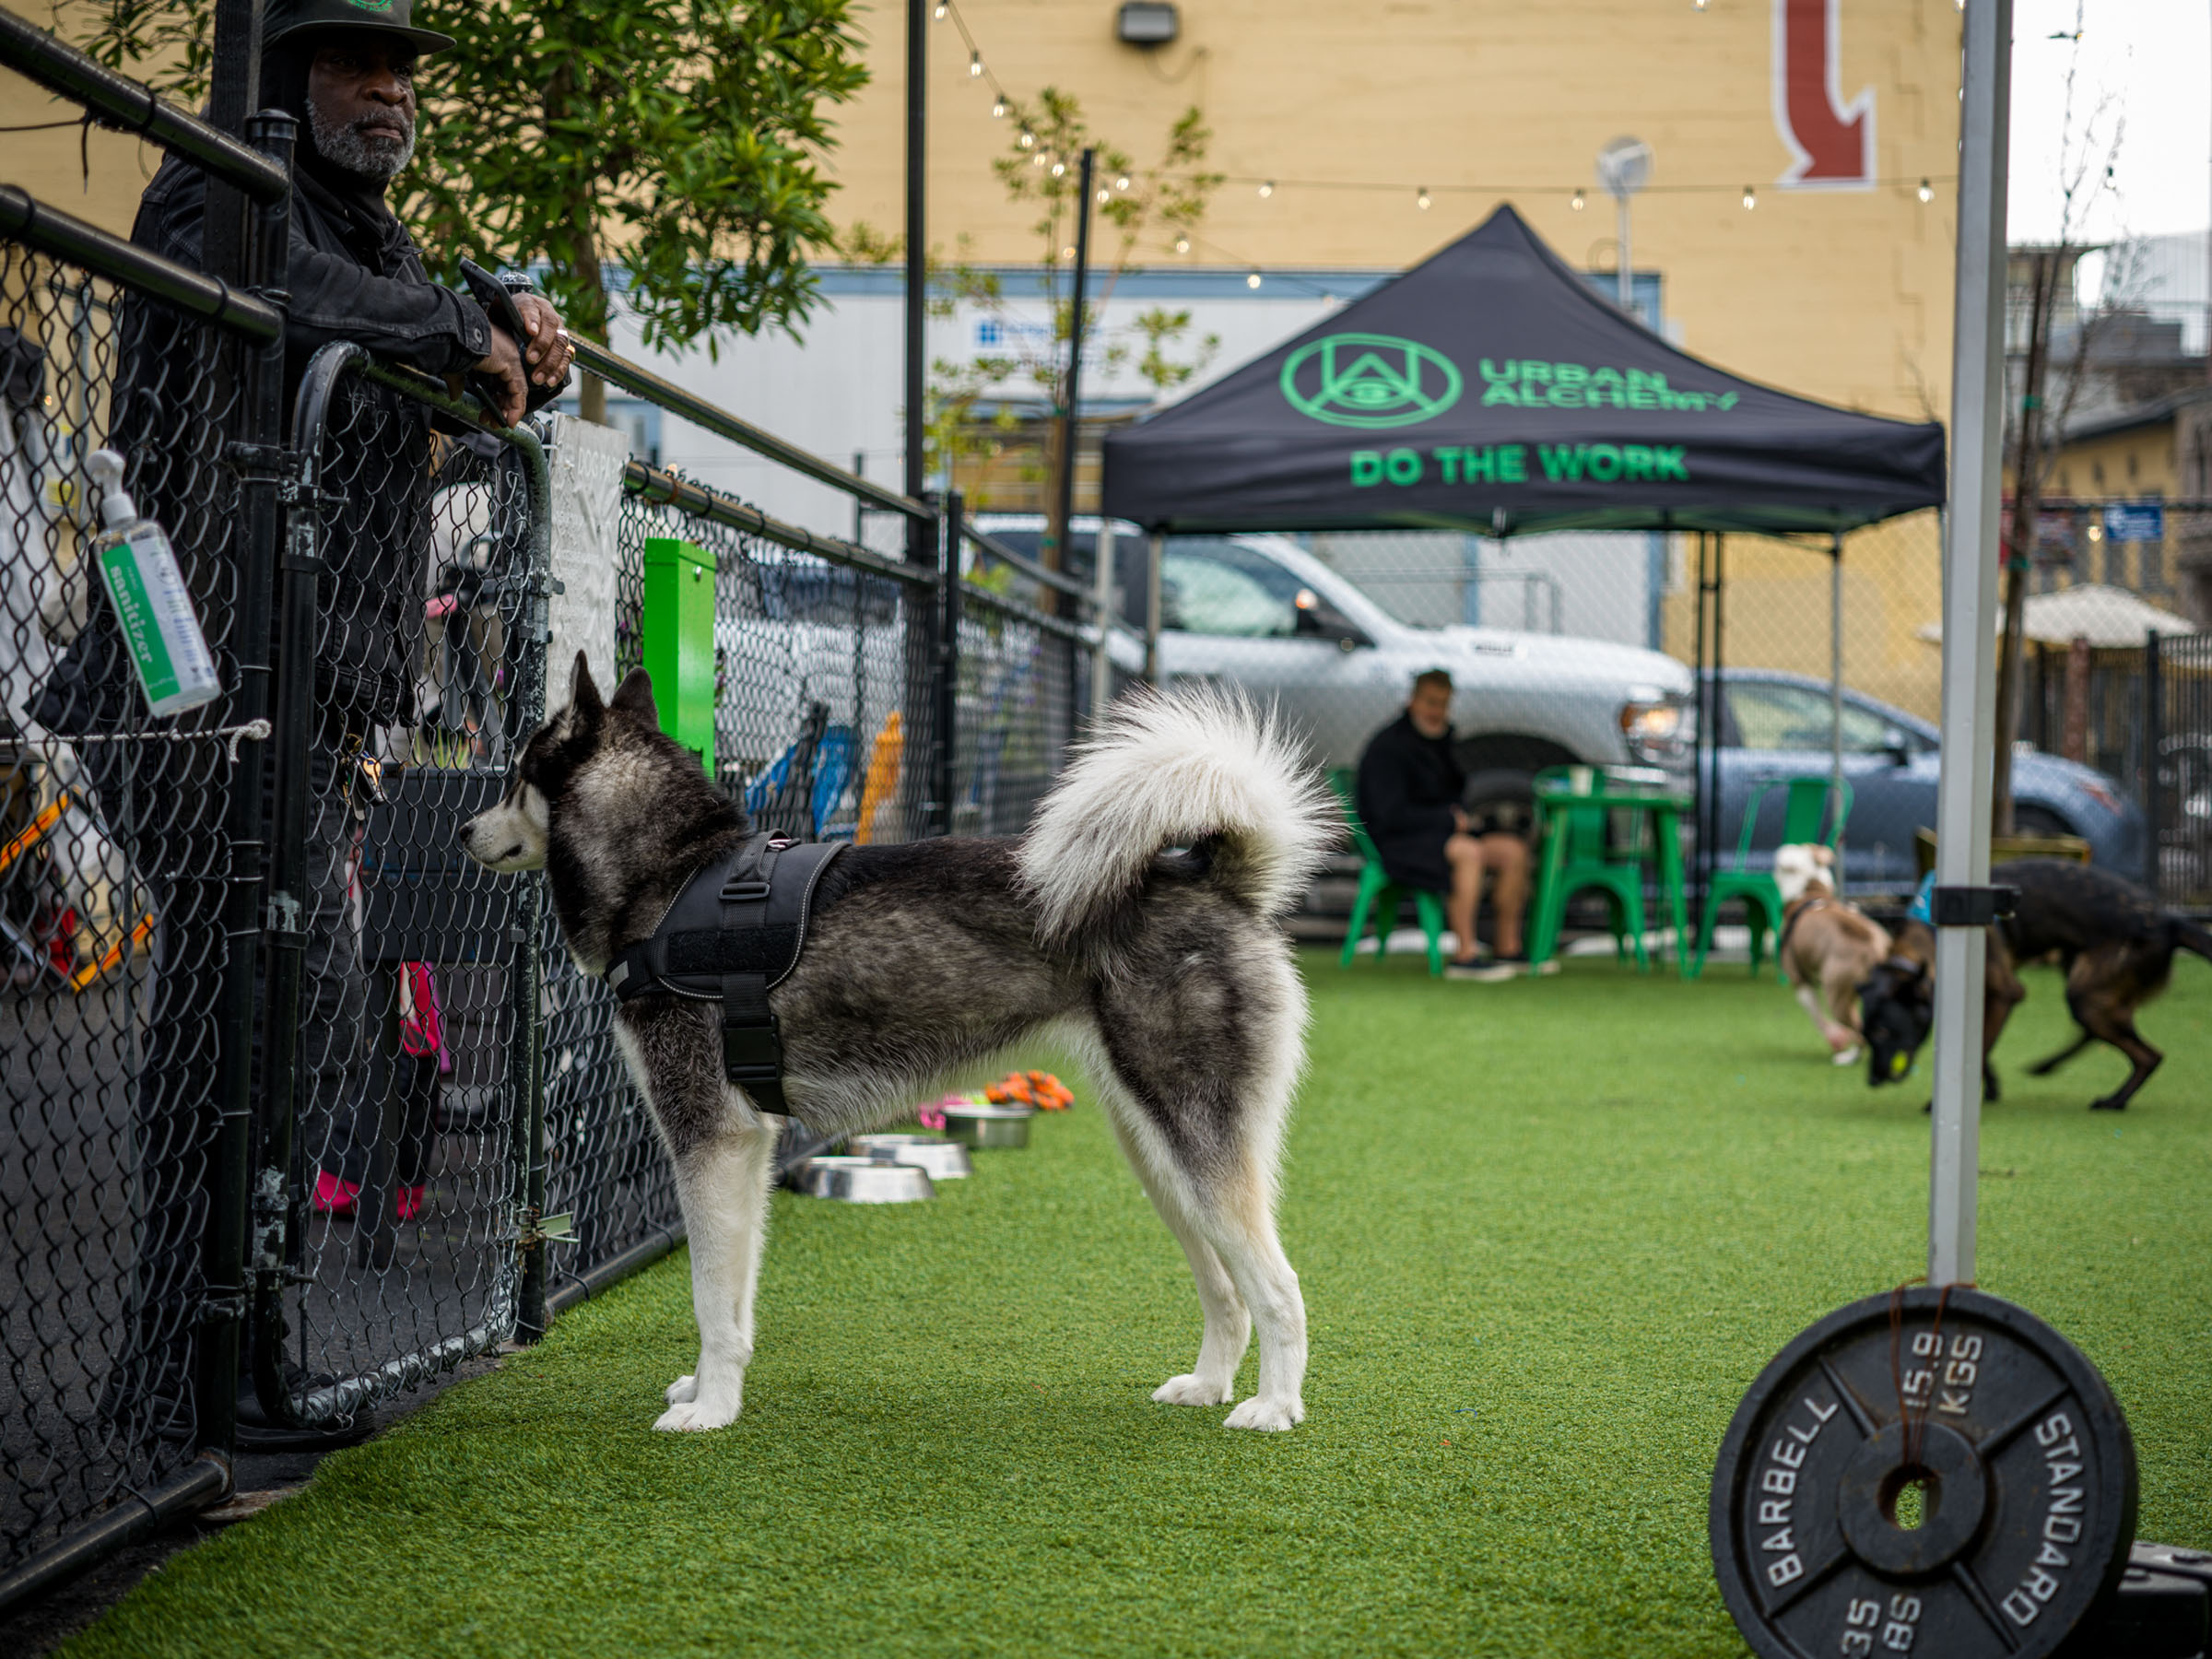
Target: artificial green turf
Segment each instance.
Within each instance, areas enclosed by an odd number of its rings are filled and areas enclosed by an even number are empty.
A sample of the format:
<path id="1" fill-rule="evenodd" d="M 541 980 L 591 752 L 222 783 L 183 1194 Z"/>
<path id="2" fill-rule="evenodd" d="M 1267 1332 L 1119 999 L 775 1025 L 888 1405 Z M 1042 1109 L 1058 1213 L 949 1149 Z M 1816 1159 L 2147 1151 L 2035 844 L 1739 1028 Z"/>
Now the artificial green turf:
<path id="1" fill-rule="evenodd" d="M 1743 1387 L 1789 1336 L 1830 1309 L 1923 1271 L 1927 1150 L 1924 1077 L 1879 1093 L 1831 1065 L 1787 992 L 1718 965 L 1695 985 L 1578 960 L 1560 978 L 1496 986 L 1430 982 L 1409 959 L 1344 971 L 1312 955 L 1312 1065 L 1290 1144 L 1282 1225 L 1312 1322 L 1308 1423 L 1289 1436 L 1223 1433 L 1223 1411 L 1153 1406 L 1150 1388 L 1192 1361 L 1199 1323 L 1187 1273 L 1088 1103 L 1039 1124 L 1030 1151 L 990 1154 L 932 1205 L 874 1209 L 778 1196 L 745 1416 L 705 1437 L 653 1434 L 660 1391 L 694 1355 L 688 1275 L 679 1258 L 569 1315 L 544 1345 L 323 1467 L 308 1491 L 176 1559 L 65 1651 L 73 1654 L 619 1655 L 773 1653 L 1719 1655 L 1743 1653 L 1710 1578 L 1704 1518 L 1713 1451 Z M 2144 1536 L 2212 1544 L 2212 975 L 2191 958 L 2143 1023 L 2170 1060 L 2124 1118 L 2084 1111 L 2124 1069 L 2101 1048 L 2048 1080 L 2023 1075 L 2067 1030 L 2053 974 L 2039 970 L 1998 1057 L 2008 1095 L 1984 1120 L 1981 1284 L 2043 1313 L 2100 1364 L 2132 1418 L 2142 1469 Z"/>

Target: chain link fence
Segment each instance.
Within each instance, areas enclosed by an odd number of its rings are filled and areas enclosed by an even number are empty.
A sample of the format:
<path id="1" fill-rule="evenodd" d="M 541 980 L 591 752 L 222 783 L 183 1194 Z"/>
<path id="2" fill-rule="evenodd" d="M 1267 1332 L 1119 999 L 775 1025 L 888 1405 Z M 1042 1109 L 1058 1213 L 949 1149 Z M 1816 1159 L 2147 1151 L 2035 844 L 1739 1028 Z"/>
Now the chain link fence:
<path id="1" fill-rule="evenodd" d="M 538 877 L 495 877 L 464 858 L 459 827 L 500 795 L 516 749 L 568 687 L 549 651 L 561 605 L 603 625 L 612 670 L 649 665 L 670 728 L 758 822 L 795 835 L 885 843 L 940 833 L 1019 833 L 1094 702 L 1129 677 L 1093 670 L 1107 632 L 1088 593 L 973 530 L 958 501 L 913 501 L 793 449 L 595 347 L 591 364 L 638 396 L 837 488 L 907 531 L 897 553 L 778 521 L 727 493 L 658 470 L 607 430 L 549 416 L 508 430 L 434 382 L 334 343 L 286 377 L 281 293 L 290 123 L 248 122 L 258 151 L 98 70 L 35 29 L 4 21 L 6 61 L 99 110 L 123 112 L 243 194 L 229 279 L 185 269 L 0 186 L 0 1039 L 6 1045 L 0 1340 L 13 1385 L 0 1415 L 0 1606 L 31 1594 L 166 1519 L 219 1500 L 239 1443 L 330 1444 L 366 1427 L 376 1406 L 547 1321 L 681 1242 L 681 1219 L 662 1147 L 614 1042 L 612 995 L 569 960 Z M 103 578 L 89 454 L 103 444 L 124 454 L 124 487 L 174 546 L 188 609 L 213 653 L 219 695 L 185 713 L 153 717 Z M 663 654 L 696 617 L 711 670 L 694 686 Z M 604 511 L 557 512 L 556 475 L 599 478 Z M 610 526 L 596 553 L 555 552 L 583 521 Z"/>

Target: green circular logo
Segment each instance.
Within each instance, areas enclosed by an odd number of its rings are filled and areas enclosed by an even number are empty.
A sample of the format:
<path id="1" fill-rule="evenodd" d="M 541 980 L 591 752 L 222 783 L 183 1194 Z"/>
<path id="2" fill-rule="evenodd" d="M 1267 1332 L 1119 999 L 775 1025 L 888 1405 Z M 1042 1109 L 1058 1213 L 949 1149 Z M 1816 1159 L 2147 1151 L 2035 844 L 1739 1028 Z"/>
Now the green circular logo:
<path id="1" fill-rule="evenodd" d="M 1362 332 L 1330 335 L 1305 346 L 1286 360 L 1278 382 L 1286 400 L 1301 414 L 1330 424 L 1364 429 L 1394 428 L 1424 420 L 1450 409 L 1460 397 L 1464 381 L 1454 363 L 1434 349 L 1407 339 Z"/>

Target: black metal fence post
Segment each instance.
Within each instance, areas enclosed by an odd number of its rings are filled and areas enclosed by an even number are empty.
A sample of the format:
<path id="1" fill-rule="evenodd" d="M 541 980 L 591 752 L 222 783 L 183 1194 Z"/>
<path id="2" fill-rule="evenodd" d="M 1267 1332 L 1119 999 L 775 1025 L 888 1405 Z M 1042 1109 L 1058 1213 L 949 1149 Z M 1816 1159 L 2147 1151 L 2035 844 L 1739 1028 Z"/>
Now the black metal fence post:
<path id="1" fill-rule="evenodd" d="M 2161 853 L 2162 808 L 2160 769 L 2164 736 L 2164 698 L 2160 635 L 2155 629 L 2146 633 L 2142 681 L 2142 804 L 2147 823 L 2143 884 L 2155 895 L 2163 895 L 2163 864 Z"/>
<path id="2" fill-rule="evenodd" d="M 544 1216 L 547 1200 L 548 1164 L 546 1111 L 544 979 L 540 946 L 547 906 L 546 878 L 542 873 L 528 877 L 514 931 L 514 953 L 509 977 L 513 997 L 512 1042 L 520 1048 L 520 1065 L 510 1063 L 511 1077 L 520 1091 L 520 1127 L 514 1138 L 521 1159 L 524 1258 L 516 1320 L 515 1340 L 530 1344 L 542 1338 L 549 1324 Z M 529 501 L 529 569 L 523 607 L 524 641 L 513 717 L 514 740 L 519 747 L 546 718 L 551 571 L 551 489 L 548 456 L 534 433 L 520 427 L 509 433 L 509 442 L 524 458 Z"/>
<path id="3" fill-rule="evenodd" d="M 965 521 L 963 496 L 957 489 L 948 493 L 940 537 L 938 613 L 934 668 L 935 722 L 931 793 L 936 804 L 932 833 L 942 835 L 951 833 L 958 745 L 959 633 L 961 605 L 961 542 Z"/>
<path id="4" fill-rule="evenodd" d="M 324 567 L 319 484 L 321 453 L 331 398 L 345 371 L 364 353 L 350 344 L 332 344 L 314 354 L 297 394 L 292 425 L 292 455 L 282 570 L 275 726 L 276 794 L 268 863 L 267 941 L 263 1112 L 253 1182 L 251 1238 L 254 1331 L 252 1368 L 257 1400 L 272 1422 L 303 1428 L 281 1370 L 286 1322 L 284 1294 L 299 1198 L 290 1178 L 300 1050 L 300 1007 L 306 944 L 307 818 L 312 786 L 309 772 L 316 714 L 315 680 L 318 584 Z"/>
<path id="5" fill-rule="evenodd" d="M 230 454 L 243 479 L 234 653 L 237 677 L 232 722 L 244 729 L 229 782 L 227 825 L 229 879 L 223 923 L 227 951 L 221 1005 L 217 1135 L 209 1160 L 210 1206 L 204 1254 L 205 1310 L 198 1360 L 196 1419 L 200 1446 L 229 1456 L 234 1447 L 246 1300 L 245 1266 L 252 1145 L 253 1052 L 266 848 L 263 839 L 265 779 L 270 706 L 270 644 L 281 514 L 284 342 L 280 337 L 254 350 L 249 366 L 240 439 Z M 261 203 L 253 209 L 253 288 L 265 301 L 280 307 L 288 302 L 289 196 Z M 288 113 L 271 110 L 251 118 L 246 127 L 256 150 L 288 168 L 297 124 Z"/>

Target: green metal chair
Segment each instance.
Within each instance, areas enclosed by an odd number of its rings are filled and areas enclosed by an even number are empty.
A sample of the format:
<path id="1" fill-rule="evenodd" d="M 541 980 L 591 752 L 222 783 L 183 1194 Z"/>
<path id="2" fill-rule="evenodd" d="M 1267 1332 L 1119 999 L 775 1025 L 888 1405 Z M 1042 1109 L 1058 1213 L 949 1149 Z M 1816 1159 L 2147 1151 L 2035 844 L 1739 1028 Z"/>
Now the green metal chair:
<path id="1" fill-rule="evenodd" d="M 1786 787 L 1783 844 L 1807 842 L 1836 848 L 1852 807 L 1852 791 L 1848 781 L 1822 776 L 1765 779 L 1751 791 L 1747 800 L 1739 844 L 1734 867 L 1715 871 L 1704 906 L 1691 978 L 1702 973 L 1721 904 L 1732 900 L 1743 901 L 1750 932 L 1750 969 L 1755 978 L 1761 971 L 1767 932 L 1775 934 L 1778 977 L 1782 972 L 1778 951 L 1784 904 L 1771 870 L 1749 868 L 1748 860 L 1764 797 L 1775 786 Z"/>
<path id="2" fill-rule="evenodd" d="M 1388 936 L 1395 923 L 1404 896 L 1410 893 L 1425 936 L 1430 974 L 1441 977 L 1445 965 L 1441 940 L 1445 925 L 1443 895 L 1430 889 L 1399 887 L 1389 877 L 1378 851 L 1357 812 L 1355 775 L 1349 767 L 1330 770 L 1327 780 L 1339 799 L 1346 821 L 1363 861 L 1359 888 L 1339 964 L 1350 967 L 1371 918 L 1378 959 L 1386 952 Z"/>
<path id="3" fill-rule="evenodd" d="M 1532 914 L 1528 949 L 1532 962 L 1548 961 L 1556 949 L 1569 900 L 1579 892 L 1595 888 L 1610 898 L 1617 959 L 1627 959 L 1631 946 L 1639 971 L 1648 971 L 1650 964 L 1644 943 L 1645 917 L 1642 894 L 1645 853 L 1641 824 L 1636 843 L 1627 850 L 1607 847 L 1608 807 L 1561 805 L 1554 790 L 1567 782 L 1574 768 L 1548 767 L 1535 775 L 1536 789 L 1547 798 L 1547 835 L 1563 837 L 1563 848 L 1547 844 L 1540 853 L 1540 876 Z"/>

